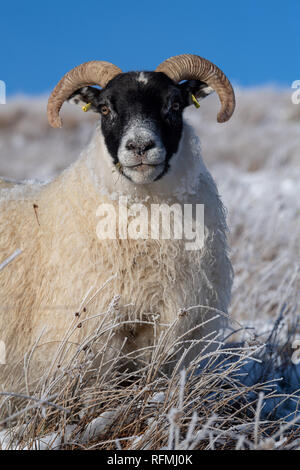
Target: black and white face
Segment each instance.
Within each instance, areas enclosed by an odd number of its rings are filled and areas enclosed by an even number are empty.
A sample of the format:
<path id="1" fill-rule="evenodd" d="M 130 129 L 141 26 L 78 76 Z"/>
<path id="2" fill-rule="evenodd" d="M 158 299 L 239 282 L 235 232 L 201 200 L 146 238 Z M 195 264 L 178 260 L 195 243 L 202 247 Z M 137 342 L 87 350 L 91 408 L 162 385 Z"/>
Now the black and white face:
<path id="1" fill-rule="evenodd" d="M 128 179 L 137 184 L 144 184 L 156 181 L 164 176 L 168 171 L 172 163 L 172 157 L 177 151 L 181 137 L 183 125 L 182 114 L 185 107 L 191 104 L 191 93 L 200 99 L 210 94 L 213 90 L 201 81 L 188 81 L 178 85 L 164 74 L 156 72 L 129 72 L 117 76 L 109 82 L 107 86 L 101 90 L 91 87 L 85 87 L 77 90 L 68 100 L 80 105 L 91 103 L 90 109 L 101 115 L 101 126 L 106 145 L 113 162 Z"/>

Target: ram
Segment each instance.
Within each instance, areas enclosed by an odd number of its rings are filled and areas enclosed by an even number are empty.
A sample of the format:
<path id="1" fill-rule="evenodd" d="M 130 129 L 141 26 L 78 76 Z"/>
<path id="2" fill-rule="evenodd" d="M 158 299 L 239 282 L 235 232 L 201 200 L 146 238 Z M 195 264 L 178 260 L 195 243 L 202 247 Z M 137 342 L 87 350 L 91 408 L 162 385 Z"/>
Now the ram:
<path id="1" fill-rule="evenodd" d="M 107 361 L 123 348 L 125 353 L 140 349 L 148 352 L 159 335 L 174 322 L 173 339 L 184 338 L 187 347 L 192 339 L 200 339 L 221 327 L 220 318 L 209 321 L 220 311 L 226 314 L 229 303 L 233 274 L 227 252 L 225 212 L 213 179 L 202 161 L 199 142 L 192 128 L 183 119 L 183 109 L 216 90 L 221 103 L 218 122 L 228 121 L 234 111 L 235 101 L 232 86 L 221 70 L 209 61 L 198 56 L 187 54 L 170 58 L 160 64 L 154 72 L 123 72 L 109 62 L 93 61 L 77 66 L 66 74 L 56 86 L 48 101 L 48 120 L 52 127 L 61 128 L 62 122 L 59 113 L 64 101 L 69 100 L 99 114 L 100 120 L 90 143 L 75 163 L 50 182 L 1 186 L 0 264 L 18 250 L 20 254 L 0 271 L 0 339 L 6 343 L 7 368 L 2 369 L 2 384 L 13 365 L 22 364 L 24 354 L 37 343 L 31 362 L 47 365 L 52 357 L 52 348 L 60 343 L 76 319 L 78 328 L 68 338 L 71 345 L 92 332 L 104 311 L 116 318 L 113 335 L 103 337 L 109 351 Z M 148 216 L 153 208 L 170 207 L 171 235 L 175 232 L 177 214 L 182 215 L 187 207 L 204 207 L 203 244 L 191 248 L 185 236 L 160 236 L 148 237 L 137 229 L 137 225 L 148 227 Z M 185 363 L 195 357 L 201 347 L 199 342 L 185 358 Z M 197 221 L 192 208 L 191 231 Z M 133 223 L 137 236 L 129 236 Z M 116 304 L 111 308 L 112 298 Z M 180 312 L 180 321 L 175 321 Z M 200 326 L 204 320 L 207 326 Z"/>

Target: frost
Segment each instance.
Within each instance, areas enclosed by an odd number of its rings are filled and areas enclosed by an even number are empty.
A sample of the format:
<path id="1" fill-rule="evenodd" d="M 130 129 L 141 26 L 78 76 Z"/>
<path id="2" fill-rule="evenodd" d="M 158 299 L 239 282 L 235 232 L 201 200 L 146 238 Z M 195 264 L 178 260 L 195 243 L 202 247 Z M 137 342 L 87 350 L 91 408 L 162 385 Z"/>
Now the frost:
<path id="1" fill-rule="evenodd" d="M 262 346 L 260 362 L 243 355 L 238 364 L 226 355 L 211 359 L 214 369 L 203 374 L 204 367 L 209 367 L 209 363 L 200 363 L 197 378 L 198 388 L 193 400 L 199 398 L 198 405 L 192 402 L 192 412 L 198 406 L 197 415 L 191 414 L 188 427 L 184 426 L 181 441 L 178 434 L 180 415 L 167 413 L 180 408 L 177 401 L 178 389 L 169 382 L 170 391 L 166 382 L 160 390 L 157 382 L 154 395 L 145 397 L 147 428 L 142 435 L 132 437 L 132 448 L 145 449 L 157 444 L 157 433 L 165 432 L 162 446 L 167 446 L 168 428 L 172 428 L 172 446 L 175 441 L 183 449 L 205 440 L 207 448 L 213 448 L 215 441 L 225 442 L 225 432 L 228 439 L 236 438 L 236 449 L 246 448 L 256 423 L 250 418 L 238 424 L 233 419 L 228 430 L 218 431 L 219 422 L 213 413 L 214 408 L 220 420 L 231 421 L 228 413 L 224 419 L 223 409 L 218 403 L 224 396 L 224 403 L 231 406 L 227 380 L 232 370 L 235 387 L 253 406 L 261 420 L 285 420 L 289 425 L 299 419 L 300 361 L 300 346 L 299 327 L 296 320 L 299 316 L 300 282 L 299 256 L 300 250 L 300 203 L 299 192 L 300 170 L 300 106 L 292 105 L 290 90 L 278 90 L 270 88 L 256 89 L 237 89 L 237 108 L 230 122 L 220 125 L 215 122 L 219 104 L 216 96 L 208 97 L 197 111 L 193 106 L 185 110 L 185 117 L 193 126 L 200 137 L 204 161 L 217 183 L 218 189 L 228 213 L 229 239 L 230 253 L 235 273 L 230 312 L 230 317 L 248 328 L 233 333 L 233 328 L 226 331 L 228 341 L 234 344 L 245 341 L 245 347 Z M 65 103 L 63 111 L 64 126 L 59 132 L 50 128 L 46 119 L 46 98 L 17 97 L 0 108 L 0 175 L 11 180 L 49 181 L 78 158 L 80 152 L 90 140 L 97 118 L 93 113 L 86 114 Z M 34 441 L 26 440 L 26 448 L 58 448 L 70 440 L 84 445 L 105 435 L 108 430 L 114 435 L 116 411 L 105 411 L 82 429 L 68 427 L 68 432 L 49 432 L 44 436 L 35 436 Z M 0 441 L 3 449 L 22 448 L 19 437 L 22 432 L 16 428 L 0 431 Z M 257 442 L 257 448 L 268 449 L 285 448 L 289 443 L 281 432 Z M 141 413 L 144 404 L 139 394 L 133 404 L 128 405 L 127 411 Z M 267 341 L 278 316 L 281 320 L 277 330 L 276 341 Z M 257 384 L 267 384 L 258 409 L 257 404 Z M 202 402 L 205 409 L 205 420 L 209 420 L 207 409 L 212 411 L 210 425 L 205 427 L 202 411 Z M 274 345 L 288 344 L 283 358 Z M 226 388 L 221 389 L 223 374 L 226 379 Z M 122 437 L 118 436 L 116 444 L 122 446 Z M 121 409 L 124 403 L 123 396 L 118 403 Z M 137 414 L 133 418 L 135 434 Z M 24 191 L 21 184 L 14 191 Z M 186 402 L 184 409 L 187 414 L 189 408 Z M 84 421 L 84 413 L 80 412 L 80 418 Z M 7 191 L 4 184 L 1 195 Z M 60 430 L 65 426 L 59 421 Z M 196 138 L 192 145 L 198 146 Z"/>
<path id="2" fill-rule="evenodd" d="M 152 403 L 163 403 L 165 399 L 165 393 L 163 392 L 158 392 L 153 395 L 153 396 L 149 398 L 149 404 Z"/>

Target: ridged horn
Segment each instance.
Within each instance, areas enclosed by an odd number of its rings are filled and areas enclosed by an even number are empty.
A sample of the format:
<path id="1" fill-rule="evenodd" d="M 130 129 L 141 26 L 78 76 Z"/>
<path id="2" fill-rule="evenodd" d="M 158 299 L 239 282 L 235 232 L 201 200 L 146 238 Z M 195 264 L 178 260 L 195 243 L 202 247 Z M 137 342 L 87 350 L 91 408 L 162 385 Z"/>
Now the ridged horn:
<path id="1" fill-rule="evenodd" d="M 190 54 L 184 54 L 169 58 L 163 62 L 156 68 L 156 72 L 163 72 L 176 83 L 178 83 L 183 80 L 199 80 L 204 82 L 215 90 L 219 97 L 221 104 L 221 108 L 218 114 L 217 119 L 218 122 L 225 122 L 231 118 L 235 108 L 235 97 L 233 89 L 226 75 L 215 65 L 211 62 L 199 56 Z"/>
<path id="2" fill-rule="evenodd" d="M 111 79 L 122 72 L 120 68 L 108 62 L 102 61 L 89 61 L 74 68 L 64 75 L 52 92 L 48 100 L 47 113 L 49 123 L 52 127 L 57 128 L 62 127 L 62 121 L 59 115 L 60 110 L 65 100 L 69 98 L 72 93 L 78 89 L 90 85 L 98 85 L 102 87 L 105 87 Z"/>

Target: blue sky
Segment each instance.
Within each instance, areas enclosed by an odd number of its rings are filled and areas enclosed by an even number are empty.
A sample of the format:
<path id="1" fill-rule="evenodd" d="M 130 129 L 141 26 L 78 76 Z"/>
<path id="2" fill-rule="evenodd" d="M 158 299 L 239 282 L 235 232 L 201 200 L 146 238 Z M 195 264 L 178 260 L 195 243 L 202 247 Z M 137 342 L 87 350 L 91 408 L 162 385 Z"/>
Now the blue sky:
<path id="1" fill-rule="evenodd" d="M 167 57 L 183 53 L 199 54 L 220 66 L 234 83 L 244 86 L 267 84 L 290 86 L 291 82 L 300 78 L 300 31 L 300 1 L 256 0 L 204 0 L 146 0 L 111 1 L 93 0 L 82 2 L 65 0 L 35 1 L 6 1 L 0 5 L 0 58 L 0 79 L 6 82 L 8 96 L 17 93 L 35 94 L 48 93 L 65 72 L 82 62 L 95 59 L 111 61 L 126 71 L 130 70 L 153 69 Z"/>

